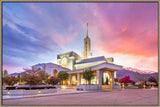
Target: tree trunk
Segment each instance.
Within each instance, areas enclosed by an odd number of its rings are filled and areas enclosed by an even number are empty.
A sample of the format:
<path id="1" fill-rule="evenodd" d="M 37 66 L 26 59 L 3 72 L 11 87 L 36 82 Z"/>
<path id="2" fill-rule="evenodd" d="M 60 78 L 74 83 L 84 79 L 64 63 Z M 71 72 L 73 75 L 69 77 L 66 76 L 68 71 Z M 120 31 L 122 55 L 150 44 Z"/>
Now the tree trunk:
<path id="1" fill-rule="evenodd" d="M 88 80 L 89 86 L 91 84 L 91 80 Z"/>

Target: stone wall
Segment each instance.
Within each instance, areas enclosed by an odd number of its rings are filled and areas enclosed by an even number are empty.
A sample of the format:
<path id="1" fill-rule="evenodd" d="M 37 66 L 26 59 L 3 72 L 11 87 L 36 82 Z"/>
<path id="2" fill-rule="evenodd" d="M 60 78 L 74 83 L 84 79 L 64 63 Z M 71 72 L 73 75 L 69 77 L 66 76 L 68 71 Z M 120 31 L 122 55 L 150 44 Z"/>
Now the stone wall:
<path id="1" fill-rule="evenodd" d="M 121 86 L 119 85 L 114 85 L 113 89 L 121 89 Z"/>
<path id="2" fill-rule="evenodd" d="M 77 85 L 76 89 L 79 90 L 88 91 L 95 90 L 99 90 L 99 85 Z"/>
<path id="3" fill-rule="evenodd" d="M 30 95 L 42 94 L 53 93 L 57 92 L 57 89 L 42 89 L 40 90 L 3 90 L 3 95 L 17 96 Z"/>
<path id="4" fill-rule="evenodd" d="M 72 88 L 72 86 L 68 85 L 54 85 L 54 87 L 58 88 L 56 89 L 60 88 L 59 89 Z"/>

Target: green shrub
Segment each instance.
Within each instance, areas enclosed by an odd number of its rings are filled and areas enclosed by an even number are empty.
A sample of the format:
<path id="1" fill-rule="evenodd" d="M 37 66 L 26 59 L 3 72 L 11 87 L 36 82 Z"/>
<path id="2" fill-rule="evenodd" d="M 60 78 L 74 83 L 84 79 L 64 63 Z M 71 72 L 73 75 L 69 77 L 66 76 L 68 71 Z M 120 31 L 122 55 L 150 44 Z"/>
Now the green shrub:
<path id="1" fill-rule="evenodd" d="M 154 83 L 158 84 L 157 80 L 153 77 L 152 76 L 147 80 L 150 82 L 156 82 Z"/>
<path id="2" fill-rule="evenodd" d="M 68 79 L 69 76 L 67 72 L 65 71 L 60 71 L 58 74 L 58 78 L 60 78 L 61 82 L 62 85 L 63 83 L 63 81 Z"/>
<path id="3" fill-rule="evenodd" d="M 90 70 L 86 70 L 84 71 L 83 72 L 83 78 L 88 81 L 88 84 L 91 84 L 91 80 L 94 76 L 93 73 L 94 72 Z"/>
<path id="4" fill-rule="evenodd" d="M 52 77 L 54 76 L 50 77 L 52 78 L 46 79 L 46 83 L 49 84 L 54 85 L 58 84 L 59 81 L 60 83 L 60 79 L 56 77 Z"/>

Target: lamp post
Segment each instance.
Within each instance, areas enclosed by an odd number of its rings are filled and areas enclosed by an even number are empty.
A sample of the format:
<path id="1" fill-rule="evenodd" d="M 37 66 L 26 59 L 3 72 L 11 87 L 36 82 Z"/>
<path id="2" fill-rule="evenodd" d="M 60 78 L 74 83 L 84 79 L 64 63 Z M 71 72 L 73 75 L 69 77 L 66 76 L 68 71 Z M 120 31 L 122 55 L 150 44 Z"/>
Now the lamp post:
<path id="1" fill-rule="evenodd" d="M 8 90 L 7 94 L 10 95 L 10 92 Z"/>
<path id="2" fill-rule="evenodd" d="M 122 85 L 122 89 L 124 89 L 124 82 Z"/>
<path id="3" fill-rule="evenodd" d="M 38 90 L 38 94 L 42 93 L 40 92 L 42 91 Z"/>
<path id="4" fill-rule="evenodd" d="M 145 87 L 145 83 L 143 86 L 145 90 L 146 85 Z"/>

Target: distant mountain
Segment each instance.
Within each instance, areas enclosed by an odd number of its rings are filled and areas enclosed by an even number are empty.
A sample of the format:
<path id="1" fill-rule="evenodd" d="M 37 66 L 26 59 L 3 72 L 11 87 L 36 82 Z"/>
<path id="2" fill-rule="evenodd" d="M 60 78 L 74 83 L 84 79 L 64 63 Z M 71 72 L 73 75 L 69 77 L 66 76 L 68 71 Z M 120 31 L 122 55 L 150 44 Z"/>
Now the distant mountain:
<path id="1" fill-rule="evenodd" d="M 141 70 L 134 68 L 128 67 L 123 68 L 121 71 L 117 71 L 116 73 L 116 77 L 119 79 L 125 76 L 128 76 L 129 75 L 131 80 L 135 81 L 136 82 L 141 80 L 145 81 L 146 79 L 146 81 L 150 78 L 148 77 L 152 77 L 151 76 L 157 79 L 158 81 L 158 73 L 153 71 L 145 70 Z"/>
<path id="2" fill-rule="evenodd" d="M 136 72 L 143 74 L 149 74 L 156 73 L 154 71 L 146 70 L 141 70 L 134 68 L 128 67 L 124 67 L 124 69 Z"/>
<path id="3" fill-rule="evenodd" d="M 146 79 L 146 81 L 150 78 L 148 77 L 152 77 L 151 76 L 157 79 L 158 81 L 158 73 L 153 71 L 145 70 L 141 70 L 134 68 L 128 67 L 123 68 L 121 71 L 117 71 L 116 73 L 116 77 L 119 79 L 125 76 L 128 76 L 129 75 L 131 80 L 135 81 L 136 82 L 141 80 L 145 81 Z M 13 73 L 9 75 L 16 76 L 20 73 Z M 25 72 L 21 72 L 20 74 L 27 73 Z M 30 72 L 32 71 L 27 71 Z"/>
<path id="4" fill-rule="evenodd" d="M 15 76 L 16 76 L 20 73 L 13 73 L 11 74 L 8 75 Z"/>

